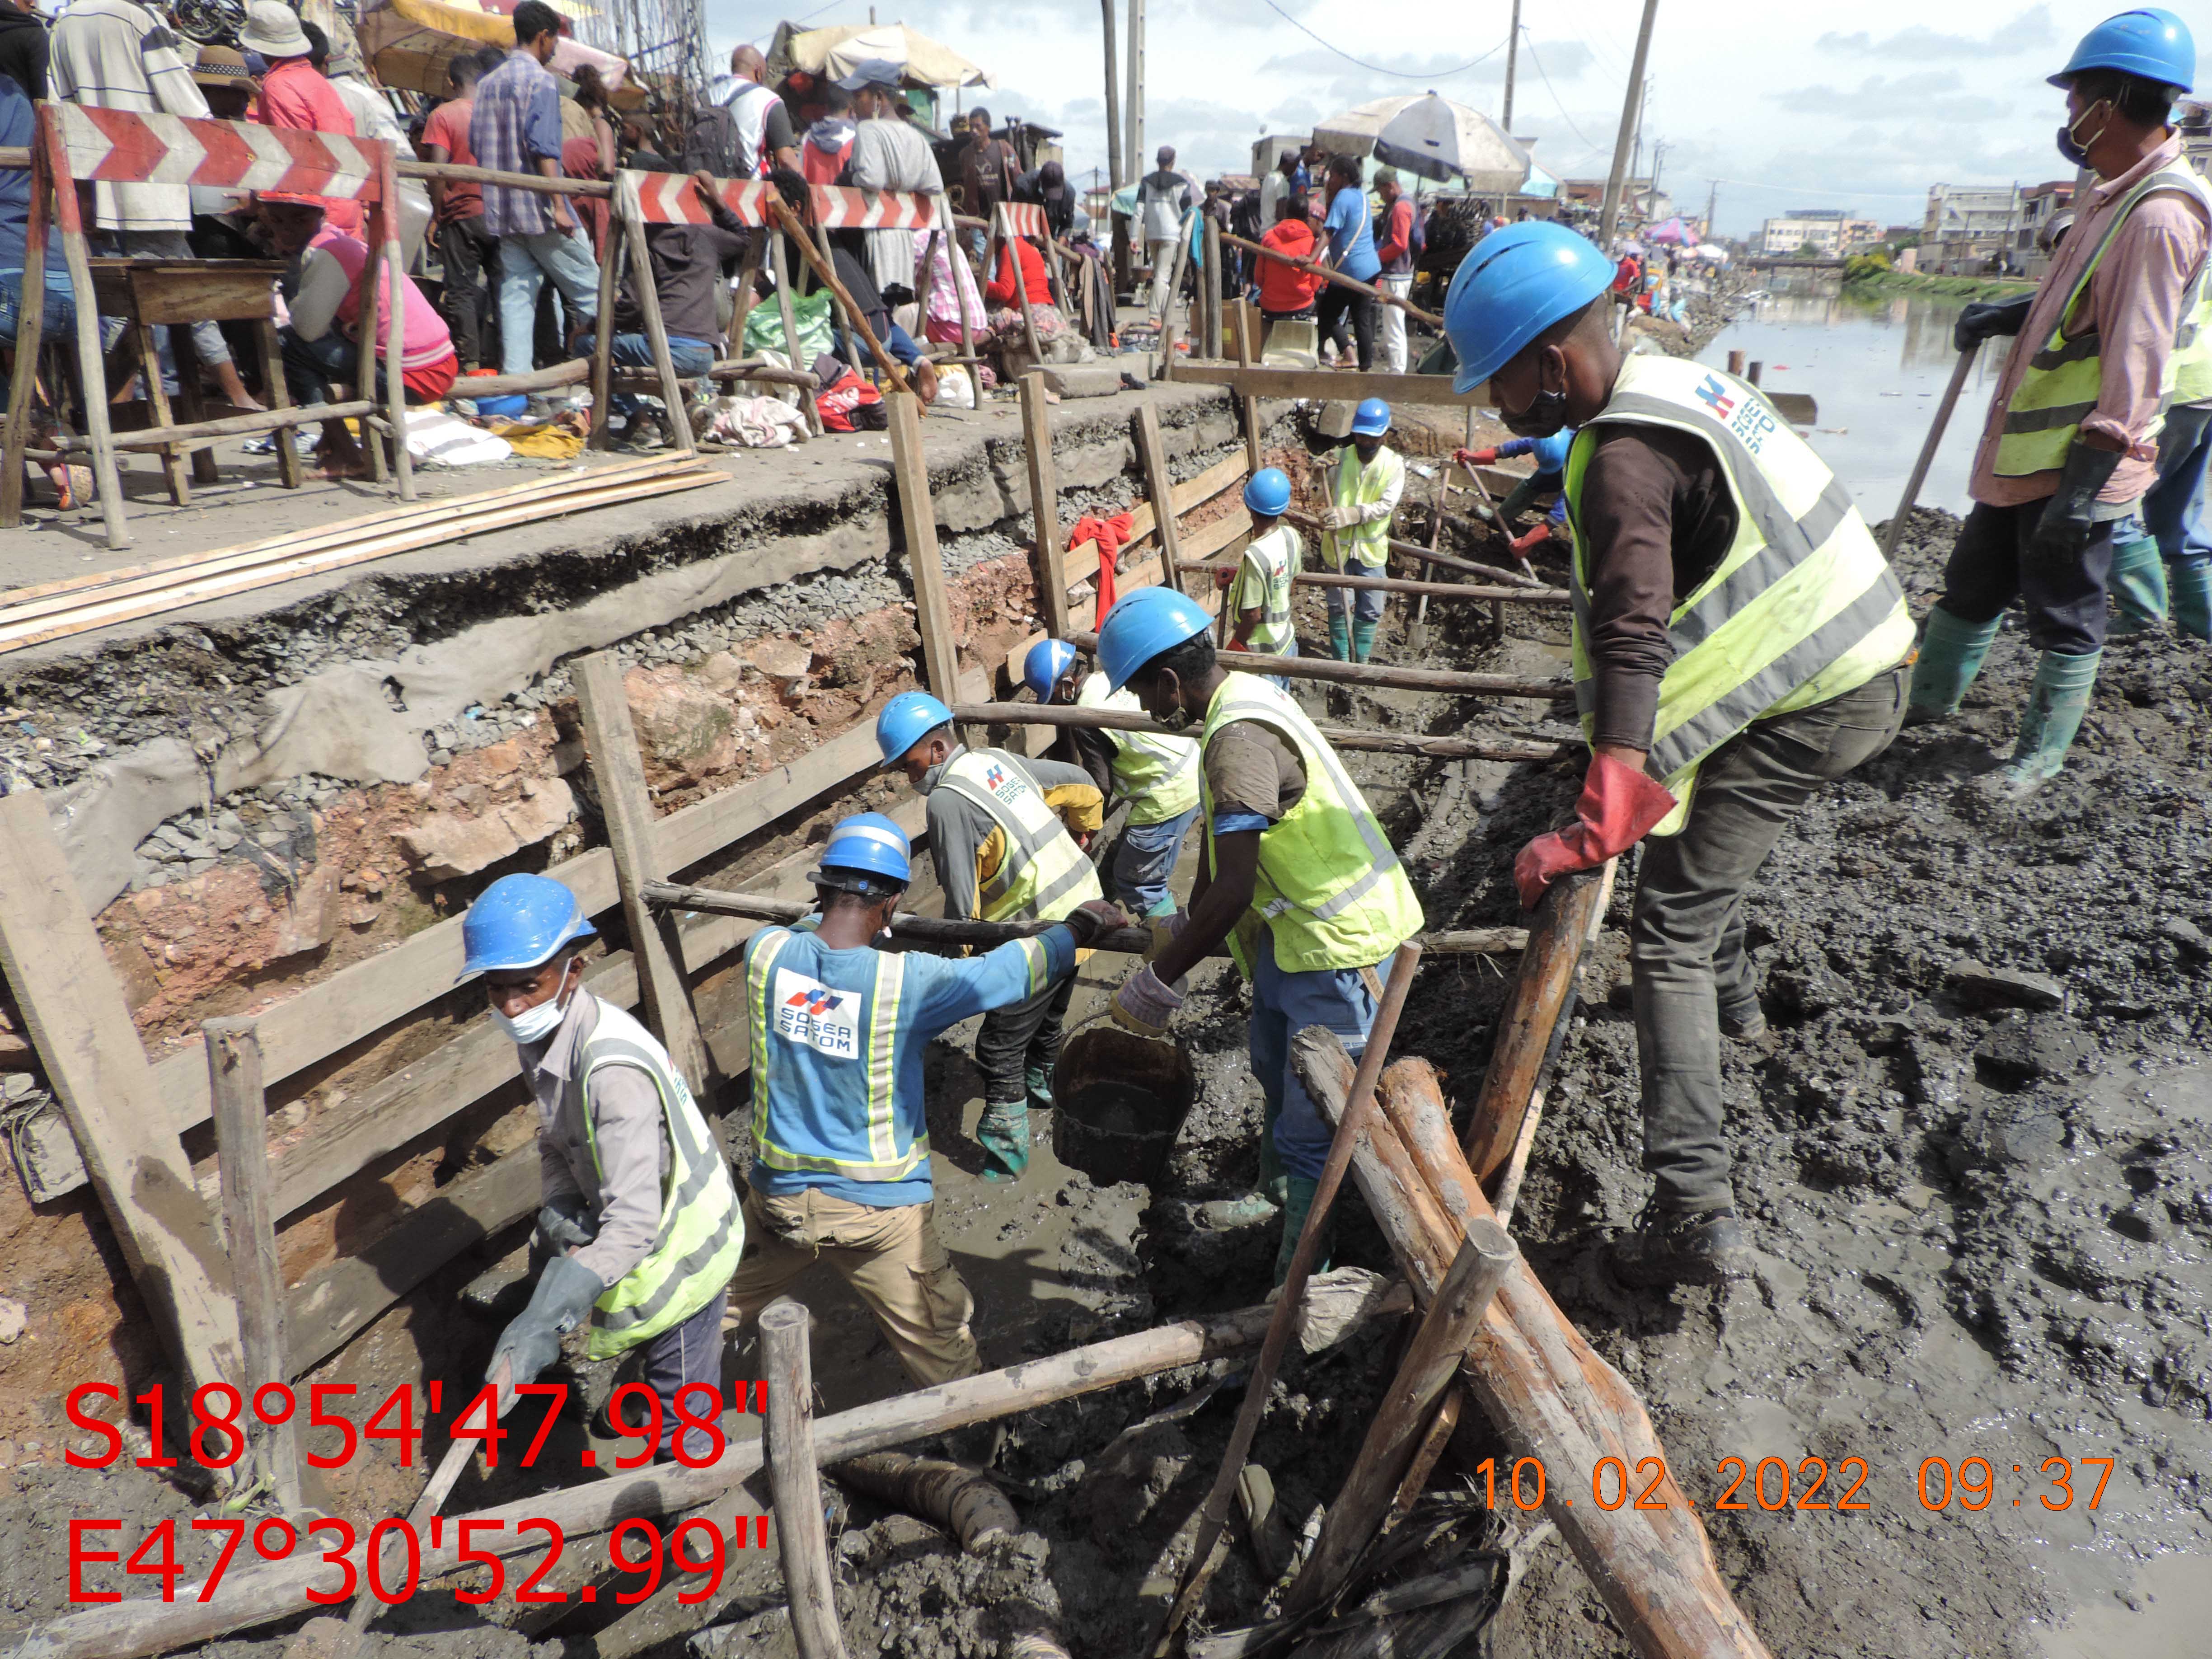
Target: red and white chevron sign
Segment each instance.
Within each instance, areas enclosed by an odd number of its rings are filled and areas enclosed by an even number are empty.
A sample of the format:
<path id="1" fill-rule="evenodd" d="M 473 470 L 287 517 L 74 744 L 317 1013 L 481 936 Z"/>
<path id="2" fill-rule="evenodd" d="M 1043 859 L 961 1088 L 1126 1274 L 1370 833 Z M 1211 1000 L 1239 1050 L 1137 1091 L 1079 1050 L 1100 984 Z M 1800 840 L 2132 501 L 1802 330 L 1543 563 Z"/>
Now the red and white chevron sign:
<path id="1" fill-rule="evenodd" d="M 377 178 L 392 147 L 383 141 L 301 131 L 271 129 L 259 125 L 131 112 L 46 102 L 39 106 L 40 118 L 57 130 L 74 180 L 204 185 L 346 199 L 372 200 L 377 194 Z"/>
<path id="2" fill-rule="evenodd" d="M 814 222 L 829 229 L 893 229 L 928 230 L 939 224 L 939 198 L 928 193 L 889 191 L 873 191 L 855 188 L 817 185 L 810 188 Z"/>
<path id="3" fill-rule="evenodd" d="M 1043 207 L 1032 204 L 1000 203 L 997 207 L 998 220 L 996 229 L 1002 240 L 1008 236 L 1044 238 L 1048 235 L 1048 225 Z"/>
<path id="4" fill-rule="evenodd" d="M 712 216 L 700 198 L 690 175 L 653 172 L 628 174 L 635 183 L 641 218 L 647 224 L 710 223 Z M 768 181 L 717 179 L 721 203 L 748 228 L 758 228 L 769 223 L 766 203 L 774 188 Z"/>

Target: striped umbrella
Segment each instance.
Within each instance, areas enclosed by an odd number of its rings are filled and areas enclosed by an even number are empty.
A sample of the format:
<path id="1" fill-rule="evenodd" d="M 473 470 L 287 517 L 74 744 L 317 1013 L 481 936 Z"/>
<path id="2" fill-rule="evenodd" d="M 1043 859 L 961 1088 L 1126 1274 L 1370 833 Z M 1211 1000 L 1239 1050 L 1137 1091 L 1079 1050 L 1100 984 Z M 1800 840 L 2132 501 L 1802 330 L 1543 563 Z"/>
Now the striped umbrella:
<path id="1" fill-rule="evenodd" d="M 1358 156 L 1373 155 L 1379 164 L 1405 170 L 1435 181 L 1463 180 L 1470 190 L 1503 194 L 1517 191 L 1530 175 L 1529 154 L 1483 112 L 1449 100 L 1431 91 L 1424 94 L 1386 98 L 1363 104 L 1316 126 L 1313 141 L 1328 151 Z"/>

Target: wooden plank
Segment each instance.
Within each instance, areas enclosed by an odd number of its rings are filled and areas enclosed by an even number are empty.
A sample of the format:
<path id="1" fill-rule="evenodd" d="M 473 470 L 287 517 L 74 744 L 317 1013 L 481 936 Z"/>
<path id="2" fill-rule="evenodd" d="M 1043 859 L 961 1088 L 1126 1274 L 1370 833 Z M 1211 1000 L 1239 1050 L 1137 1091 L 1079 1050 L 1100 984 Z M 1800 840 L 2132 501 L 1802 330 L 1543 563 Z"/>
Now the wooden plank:
<path id="1" fill-rule="evenodd" d="M 929 689 L 948 702 L 958 694 L 958 667 L 948 590 L 939 544 L 917 400 L 909 394 L 894 392 L 885 398 L 908 567 L 915 597 L 917 626 L 922 640 L 925 679 Z"/>
<path id="2" fill-rule="evenodd" d="M 244 1371 L 237 1381 L 249 1406 L 264 1386 L 287 1382 L 283 1336 L 283 1289 L 276 1253 L 259 1042 L 251 1019 L 222 1018 L 203 1022 L 203 1030 L 214 1097 L 224 1224 L 240 1332 Z M 287 1513 L 297 1513 L 301 1506 L 297 1432 L 298 1412 L 273 1425 L 249 1412 L 240 1419 L 252 1425 L 256 1463 Z"/>
<path id="3" fill-rule="evenodd" d="M 1040 371 L 1022 376 L 1020 389 L 1023 426 L 1035 536 L 1034 571 L 1038 599 L 1048 631 L 1056 638 L 1065 635 L 1070 625 L 1066 580 L 1053 579 L 1064 567 L 1063 543 L 1058 518 L 1056 476 L 1044 374 Z"/>
<path id="4" fill-rule="evenodd" d="M 1181 554 L 1171 479 L 1164 453 L 1156 407 L 1147 402 L 1137 410 L 1137 445 L 1146 482 L 1147 491 L 1154 505 L 1164 566 L 1164 581 L 1179 592 L 1184 590 L 1179 567 Z M 1170 503 L 1169 511 L 1160 511 L 1160 502 Z"/>
<path id="5" fill-rule="evenodd" d="M 198 1193 L 179 1143 L 165 1129 L 150 1069 L 118 984 L 51 824 L 44 793 L 27 788 L 0 799 L 0 962 L 44 1067 L 61 1102 L 117 1238 L 175 1362 L 192 1386 L 229 1378 L 238 1369 L 238 1331 L 233 1309 L 216 1288 L 231 1277 L 209 1206 Z"/>
<path id="6" fill-rule="evenodd" d="M 1241 544 L 1250 538 L 1251 526 L 1249 513 L 1241 509 L 1193 532 L 1183 541 L 1182 550 L 1186 568 L 1193 562 L 1202 562 L 1225 550 L 1241 550 Z"/>
<path id="7" fill-rule="evenodd" d="M 701 1099 L 712 1096 L 715 1079 L 681 966 L 681 943 L 674 917 L 649 910 L 643 898 L 644 886 L 668 873 L 657 854 L 652 802 L 618 659 L 601 651 L 580 660 L 574 677 L 586 734 L 588 762 L 597 788 L 632 947 L 641 966 L 641 998 L 645 1021 L 662 1042 L 679 1071 Z"/>
<path id="8" fill-rule="evenodd" d="M 1176 366 L 1176 380 L 1226 386 L 1243 394 L 1271 398 L 1336 401 L 1379 398 L 1394 404 L 1495 407 L 1488 385 L 1468 393 L 1454 393 L 1452 376 L 1322 369 L 1308 370 L 1263 367 L 1247 368 L 1228 362 L 1187 361 Z"/>

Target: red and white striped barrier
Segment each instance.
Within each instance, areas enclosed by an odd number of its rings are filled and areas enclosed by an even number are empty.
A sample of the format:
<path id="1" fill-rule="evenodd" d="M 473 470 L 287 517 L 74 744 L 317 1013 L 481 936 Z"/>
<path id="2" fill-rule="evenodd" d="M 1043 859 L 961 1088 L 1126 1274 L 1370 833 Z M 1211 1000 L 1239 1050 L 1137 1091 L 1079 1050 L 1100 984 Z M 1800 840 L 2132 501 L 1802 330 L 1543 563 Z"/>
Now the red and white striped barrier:
<path id="1" fill-rule="evenodd" d="M 383 141 L 209 119 L 190 118 L 57 104 L 46 106 L 67 159 L 67 172 L 75 180 L 200 185 L 367 201 L 376 198 L 378 176 L 390 147 Z"/>
<path id="2" fill-rule="evenodd" d="M 1043 208 L 1036 204 L 1002 203 L 996 205 L 994 234 L 1002 240 L 1011 236 L 1046 239 L 1049 236 L 1048 222 Z"/>
<path id="3" fill-rule="evenodd" d="M 874 191 L 854 188 L 817 185 L 810 187 L 814 222 L 828 229 L 901 229 L 925 231 L 937 228 L 943 221 L 942 198 L 930 193 L 889 191 Z"/>
<path id="4" fill-rule="evenodd" d="M 699 195 L 690 175 L 654 172 L 631 172 L 626 176 L 635 184 L 641 217 L 646 224 L 710 223 L 713 218 Z M 769 181 L 716 179 L 717 194 L 722 204 L 748 228 L 762 228 L 769 222 L 766 204 L 775 188 Z"/>

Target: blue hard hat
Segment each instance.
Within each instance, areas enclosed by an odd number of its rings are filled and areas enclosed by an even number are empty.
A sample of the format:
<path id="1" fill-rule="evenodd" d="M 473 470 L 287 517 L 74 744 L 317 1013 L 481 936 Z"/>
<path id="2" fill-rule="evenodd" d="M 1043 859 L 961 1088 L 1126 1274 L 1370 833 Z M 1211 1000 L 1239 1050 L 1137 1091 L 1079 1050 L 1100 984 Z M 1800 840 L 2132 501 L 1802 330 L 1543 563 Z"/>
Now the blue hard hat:
<path id="1" fill-rule="evenodd" d="M 1613 264 L 1587 239 L 1556 222 L 1529 221 L 1513 225 L 1484 238 L 1463 259 L 1449 283 L 1444 309 L 1444 329 L 1459 361 L 1453 389 L 1462 393 L 1479 388 L 1548 327 L 1583 309 L 1610 288 L 1616 274 Z"/>
<path id="2" fill-rule="evenodd" d="M 1047 639 L 1032 647 L 1024 658 L 1022 680 L 1041 702 L 1049 702 L 1054 688 L 1076 662 L 1077 653 L 1072 645 L 1059 640 Z"/>
<path id="3" fill-rule="evenodd" d="M 500 878 L 483 891 L 465 914 L 462 933 L 465 958 L 458 981 L 487 971 L 528 969 L 544 964 L 567 943 L 596 935 L 575 894 L 564 884 L 544 876 L 519 873 Z"/>
<path id="4" fill-rule="evenodd" d="M 2179 16 L 2161 9 L 2140 9 L 2118 14 L 2102 21 L 2081 38 L 2063 70 L 2048 79 L 2051 85 L 2063 87 L 2081 72 L 2102 70 L 2120 71 L 2188 93 L 2192 89 L 2197 58 L 2191 30 Z"/>
<path id="5" fill-rule="evenodd" d="M 1355 412 L 1351 429 L 1353 435 L 1378 436 L 1385 434 L 1390 428 L 1392 417 L 1389 405 L 1380 398 L 1370 398 L 1361 401 Z"/>
<path id="6" fill-rule="evenodd" d="M 927 735 L 953 720 L 951 710 L 943 702 L 926 692 L 916 690 L 899 694 L 887 703 L 878 715 L 875 732 L 884 764 L 895 764 Z"/>
<path id="7" fill-rule="evenodd" d="M 1280 468 L 1269 467 L 1255 473 L 1247 482 L 1243 493 L 1243 503 L 1250 512 L 1266 517 L 1280 516 L 1287 511 L 1291 500 L 1291 485 L 1286 475 Z"/>
<path id="8" fill-rule="evenodd" d="M 867 812 L 846 817 L 833 826 L 820 860 L 823 871 L 838 870 L 858 872 L 905 883 L 911 879 L 910 841 L 893 819 L 881 813 Z"/>
<path id="9" fill-rule="evenodd" d="M 1158 655 L 1209 631 L 1212 619 L 1197 605 L 1169 587 L 1156 586 L 1139 588 L 1120 599 L 1099 630 L 1097 654 L 1111 690 L 1120 690 L 1133 675 Z"/>

